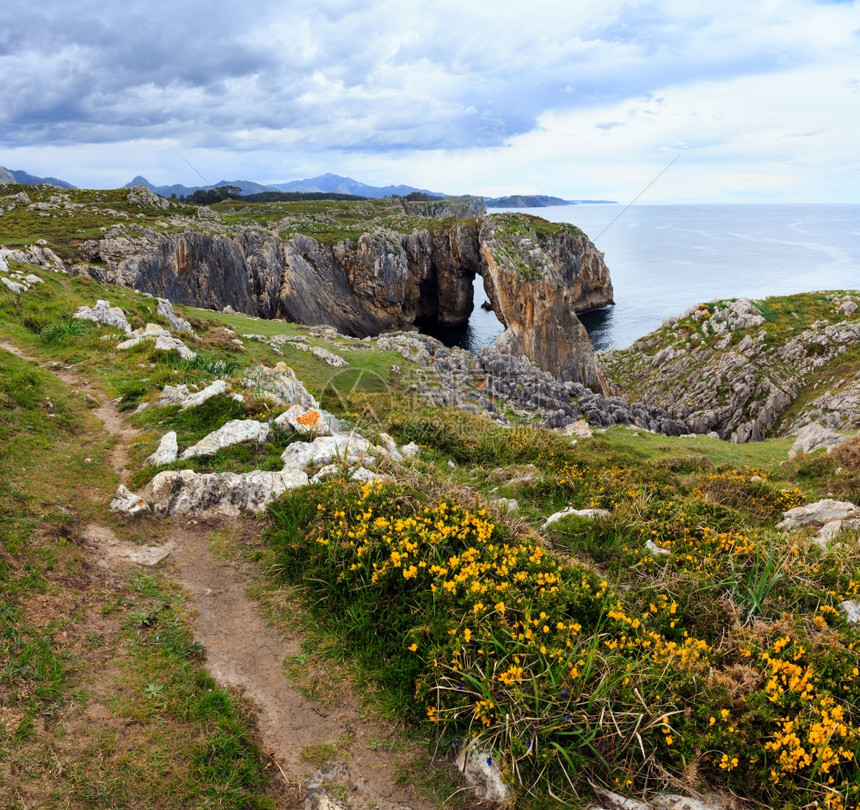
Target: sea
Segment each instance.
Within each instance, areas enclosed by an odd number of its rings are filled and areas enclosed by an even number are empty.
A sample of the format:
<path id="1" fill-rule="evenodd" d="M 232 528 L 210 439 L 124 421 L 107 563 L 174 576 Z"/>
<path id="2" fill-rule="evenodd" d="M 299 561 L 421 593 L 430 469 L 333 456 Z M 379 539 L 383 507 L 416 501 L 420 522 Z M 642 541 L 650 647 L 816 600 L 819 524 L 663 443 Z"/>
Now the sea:
<path id="1" fill-rule="evenodd" d="M 665 317 L 679 315 L 690 306 L 720 298 L 760 298 L 819 290 L 860 288 L 860 205 L 820 204 L 632 205 L 592 204 L 514 210 L 533 214 L 551 221 L 573 223 L 583 230 L 603 253 L 614 285 L 614 306 L 580 315 L 597 351 L 624 347 L 659 327 Z M 491 346 L 503 328 L 493 313 L 480 308 L 487 299 L 479 276 L 475 284 L 475 308 L 468 324 L 458 328 L 425 330 L 447 343 L 477 352 L 484 346 Z"/>

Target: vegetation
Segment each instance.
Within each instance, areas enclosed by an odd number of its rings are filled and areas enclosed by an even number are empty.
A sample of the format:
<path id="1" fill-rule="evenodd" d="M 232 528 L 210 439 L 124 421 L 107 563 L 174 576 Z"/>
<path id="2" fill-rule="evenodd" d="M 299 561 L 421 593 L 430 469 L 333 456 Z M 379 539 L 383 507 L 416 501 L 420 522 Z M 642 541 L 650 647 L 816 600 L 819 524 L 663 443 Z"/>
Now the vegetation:
<path id="1" fill-rule="evenodd" d="M 860 500 L 860 438 L 831 453 L 786 459 L 790 438 L 737 447 L 705 437 L 667 438 L 618 427 L 575 444 L 563 435 L 524 425 L 505 429 L 475 414 L 420 405 L 408 399 L 415 368 L 398 354 L 350 345 L 348 369 L 336 370 L 285 342 L 276 350 L 268 339 L 278 334 L 338 348 L 297 325 L 183 307 L 197 334 L 198 359 L 187 363 L 143 345 L 119 353 L 105 328 L 71 318 L 77 307 L 103 297 L 126 311 L 134 328 L 158 319 L 151 299 L 92 280 L 39 271 L 45 281 L 19 297 L 0 287 L 0 336 L 78 381 L 73 388 L 37 365 L 0 351 L 0 671 L 0 786 L 12 806 L 273 807 L 265 761 L 255 742 L 252 715 L 239 697 L 211 680 L 190 629 L 188 603 L 165 569 L 112 579 L 86 561 L 84 536 L 92 519 L 113 527 L 123 538 L 143 540 L 155 523 L 119 521 L 105 509 L 118 483 L 82 381 L 119 403 L 143 434 L 131 448 L 135 486 L 155 474 L 143 464 L 163 432 L 176 430 L 183 448 L 228 419 L 269 416 L 268 406 L 248 388 L 245 403 L 219 396 L 192 413 L 150 406 L 131 416 L 170 382 L 201 386 L 225 376 L 238 388 L 247 367 L 286 361 L 323 405 L 370 437 L 381 431 L 421 446 L 421 460 L 397 470 L 397 481 L 361 485 L 338 479 L 292 492 L 269 510 L 264 547 L 251 548 L 270 584 L 300 593 L 315 633 L 301 657 L 332 643 L 348 653 L 373 700 L 447 753 L 474 741 L 517 791 L 519 807 L 585 806 L 596 784 L 630 796 L 711 788 L 732 793 L 750 806 L 856 808 L 860 791 L 860 667 L 857 628 L 842 617 L 839 604 L 860 597 L 860 553 L 855 530 L 824 550 L 804 531 L 786 534 L 774 528 L 785 508 L 826 496 Z M 86 192 L 62 192 L 81 204 L 79 218 L 43 218 L 21 206 L 0 218 L 0 241 L 29 246 L 34 227 L 58 253 L 73 254 L 73 240 L 129 220 L 165 230 L 192 210 L 141 211 L 120 192 L 98 192 L 119 216 L 107 214 Z M 231 199 L 215 206 L 224 222 L 275 221 L 278 230 L 314 222 L 326 236 L 359 231 L 366 215 L 393 222 L 409 217 L 397 201 L 266 203 L 254 207 Z M 812 296 L 767 302 L 767 340 L 783 340 L 831 304 Z M 192 464 L 203 471 L 273 467 L 291 435 L 279 434 L 268 446 L 240 446 Z M 567 506 L 608 510 L 594 521 L 570 517 L 545 526 L 546 517 Z M 341 753 L 334 743 L 309 746 L 300 754 L 311 768 Z M 271 601 L 267 606 L 275 621 L 295 620 L 296 608 Z M 520 509 L 511 512 L 500 499 L 516 498 Z"/>

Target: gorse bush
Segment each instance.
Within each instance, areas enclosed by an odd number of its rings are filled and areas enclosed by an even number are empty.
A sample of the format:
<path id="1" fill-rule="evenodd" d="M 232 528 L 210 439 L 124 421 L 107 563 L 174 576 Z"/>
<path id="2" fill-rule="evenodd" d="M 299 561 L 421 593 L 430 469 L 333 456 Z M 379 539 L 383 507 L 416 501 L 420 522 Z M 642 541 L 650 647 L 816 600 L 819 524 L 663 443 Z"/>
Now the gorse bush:
<path id="1" fill-rule="evenodd" d="M 592 782 L 627 790 L 649 790 L 694 773 L 711 785 L 738 789 L 774 807 L 853 806 L 860 780 L 854 758 L 860 737 L 860 683 L 854 633 L 831 605 L 859 590 L 853 580 L 840 593 L 828 587 L 827 576 L 804 586 L 809 613 L 801 619 L 779 618 L 778 604 L 799 601 L 797 581 L 817 577 L 816 566 L 793 554 L 779 555 L 764 538 L 692 525 L 656 538 L 675 547 L 671 565 L 647 554 L 626 557 L 632 576 L 653 584 L 630 591 L 615 590 L 590 567 L 554 555 L 533 535 L 516 536 L 492 521 L 484 510 L 443 497 L 431 501 L 407 486 L 333 484 L 305 493 L 293 493 L 275 507 L 273 540 L 285 575 L 303 580 L 312 597 L 387 688 L 398 694 L 411 718 L 429 720 L 449 747 L 471 740 L 496 761 L 511 782 L 572 799 Z M 712 588 L 729 602 L 735 597 L 744 615 L 711 625 L 696 605 L 708 571 Z M 769 624 L 754 621 L 762 615 L 776 616 Z M 842 583 L 844 571 L 830 577 Z"/>

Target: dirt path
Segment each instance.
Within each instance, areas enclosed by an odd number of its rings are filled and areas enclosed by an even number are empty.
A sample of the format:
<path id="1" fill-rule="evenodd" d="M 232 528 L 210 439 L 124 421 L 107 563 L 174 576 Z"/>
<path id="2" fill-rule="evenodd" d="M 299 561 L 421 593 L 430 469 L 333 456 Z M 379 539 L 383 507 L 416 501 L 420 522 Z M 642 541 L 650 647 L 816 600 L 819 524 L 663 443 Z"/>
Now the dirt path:
<path id="1" fill-rule="evenodd" d="M 241 689 L 256 706 L 262 744 L 291 785 L 300 786 L 316 767 L 302 760 L 302 751 L 309 746 L 323 744 L 347 749 L 351 788 L 346 801 L 351 808 L 377 808 L 381 810 L 431 810 L 436 806 L 413 797 L 409 790 L 394 783 L 395 758 L 378 743 L 391 733 L 362 718 L 356 701 L 348 695 L 334 708 L 324 709 L 292 687 L 282 668 L 283 657 L 300 653 L 301 638 L 286 639 L 262 618 L 258 604 L 245 595 L 255 573 L 250 563 L 216 560 L 209 547 L 210 526 L 174 517 L 149 549 L 119 540 L 111 529 L 93 522 L 85 528 L 84 538 L 99 568 L 119 570 L 130 565 L 153 565 L 169 553 L 179 583 L 188 591 L 196 611 L 195 633 L 206 649 L 208 669 L 219 682 Z M 69 385 L 95 398 L 99 404 L 90 411 L 102 422 L 106 431 L 117 440 L 111 452 L 111 464 L 122 480 L 127 480 L 129 463 L 128 445 L 138 432 L 126 425 L 117 407 L 79 375 L 64 367 L 44 366 Z M 5 340 L 0 340 L 0 347 L 30 361 L 40 362 Z"/>

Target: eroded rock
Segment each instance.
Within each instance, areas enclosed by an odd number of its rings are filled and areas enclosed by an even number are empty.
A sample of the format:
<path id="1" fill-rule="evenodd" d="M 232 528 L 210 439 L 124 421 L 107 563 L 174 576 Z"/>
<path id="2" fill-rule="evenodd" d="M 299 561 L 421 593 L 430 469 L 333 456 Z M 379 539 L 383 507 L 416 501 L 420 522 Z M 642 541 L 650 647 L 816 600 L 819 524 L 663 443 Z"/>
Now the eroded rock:
<path id="1" fill-rule="evenodd" d="M 118 488 L 116 493 L 109 507 L 111 512 L 129 515 L 135 515 L 149 510 L 149 506 L 145 500 L 129 490 L 128 488 L 121 484 Z"/>
<path id="2" fill-rule="evenodd" d="M 81 306 L 76 312 L 73 317 L 77 319 L 93 321 L 116 328 L 128 335 L 133 331 L 122 309 L 118 307 L 111 307 L 108 301 L 99 299 L 93 307 Z"/>
<path id="3" fill-rule="evenodd" d="M 212 456 L 221 449 L 247 441 L 262 444 L 269 440 L 271 433 L 271 426 L 267 423 L 254 420 L 245 420 L 238 419 L 229 421 L 181 453 L 179 458 L 184 460 L 198 456 Z"/>

